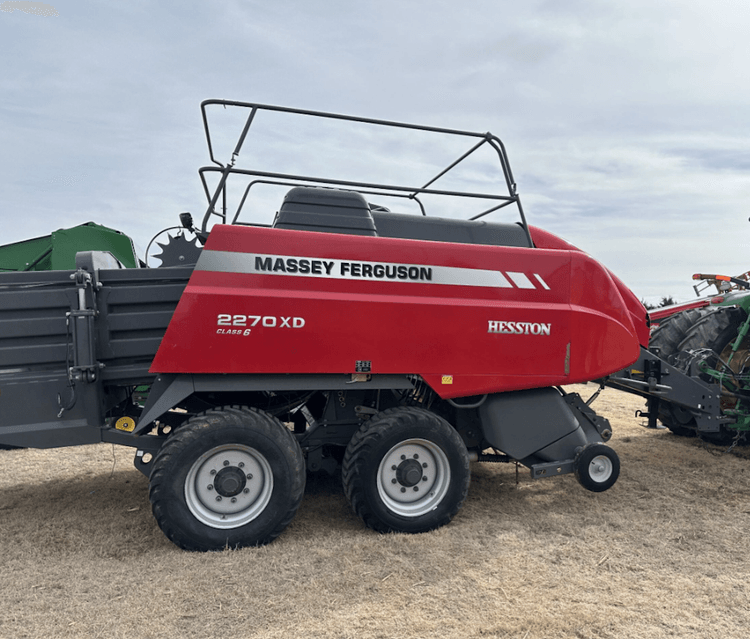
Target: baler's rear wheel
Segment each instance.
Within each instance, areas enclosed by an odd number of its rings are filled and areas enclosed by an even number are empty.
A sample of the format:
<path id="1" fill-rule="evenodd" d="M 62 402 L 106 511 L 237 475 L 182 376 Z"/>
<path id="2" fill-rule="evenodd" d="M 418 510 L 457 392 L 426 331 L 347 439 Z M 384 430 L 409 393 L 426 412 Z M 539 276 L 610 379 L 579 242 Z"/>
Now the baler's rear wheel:
<path id="1" fill-rule="evenodd" d="M 613 449 L 603 444 L 593 444 L 583 448 L 578 454 L 575 460 L 575 475 L 580 484 L 585 488 L 593 492 L 602 492 L 612 487 L 619 477 L 620 467 L 619 457 Z"/>
<path id="2" fill-rule="evenodd" d="M 170 540 L 183 549 L 205 551 L 266 544 L 276 538 L 290 522 L 297 510 L 304 491 L 306 475 L 304 457 L 297 441 L 289 430 L 276 419 L 255 408 L 226 407 L 207 411 L 191 418 L 171 435 L 156 456 L 150 479 L 150 498 L 154 515 L 161 529 Z"/>
<path id="3" fill-rule="evenodd" d="M 344 490 L 354 512 L 371 528 L 380 532 L 399 532 L 418 533 L 428 531 L 449 523 L 461 507 L 467 495 L 470 478 L 468 451 L 459 435 L 449 423 L 432 412 L 420 408 L 401 407 L 385 411 L 364 424 L 351 440 L 345 452 L 342 471 Z"/>

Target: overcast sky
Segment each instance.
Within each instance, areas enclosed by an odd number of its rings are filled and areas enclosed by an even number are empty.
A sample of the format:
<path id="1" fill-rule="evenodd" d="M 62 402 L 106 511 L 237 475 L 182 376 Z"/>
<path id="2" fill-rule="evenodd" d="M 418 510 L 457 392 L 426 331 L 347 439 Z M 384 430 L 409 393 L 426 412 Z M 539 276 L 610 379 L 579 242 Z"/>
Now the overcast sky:
<path id="1" fill-rule="evenodd" d="M 693 298 L 691 274 L 697 271 L 737 274 L 749 269 L 750 207 L 750 3 L 733 0 L 568 0 L 354 1 L 346 0 L 181 2 L 0 2 L 0 164 L 2 243 L 13 242 L 91 220 L 128 233 L 143 248 L 159 229 L 175 224 L 181 210 L 200 218 L 206 207 L 196 169 L 208 163 L 198 105 L 206 98 L 227 98 L 494 133 L 504 140 L 529 222 L 561 236 L 600 260 L 626 282 L 639 298 L 654 302 L 666 294 L 682 300 Z M 308 149 L 279 143 L 278 153 L 292 156 Z"/>

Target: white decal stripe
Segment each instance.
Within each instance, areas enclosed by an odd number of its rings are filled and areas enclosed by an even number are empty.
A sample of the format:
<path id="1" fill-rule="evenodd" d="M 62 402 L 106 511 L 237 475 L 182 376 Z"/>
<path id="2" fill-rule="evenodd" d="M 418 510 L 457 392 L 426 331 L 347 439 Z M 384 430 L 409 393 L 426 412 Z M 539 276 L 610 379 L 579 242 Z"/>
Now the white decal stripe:
<path id="1" fill-rule="evenodd" d="M 501 278 L 503 282 L 500 286 L 504 288 L 513 288 L 513 286 L 510 282 L 505 274 L 499 271 L 497 273 Z"/>
<path id="2" fill-rule="evenodd" d="M 535 289 L 536 287 L 531 281 L 524 273 L 516 272 L 507 272 L 506 274 L 510 277 L 513 282 L 518 288 L 525 289 Z"/>
<path id="3" fill-rule="evenodd" d="M 534 273 L 535 278 L 539 281 L 545 290 L 550 290 L 550 288 L 540 275 L 536 273 Z"/>
<path id="4" fill-rule="evenodd" d="M 501 272 L 489 270 L 454 267 L 437 266 L 433 266 L 433 283 L 453 285 L 494 287 L 501 288 L 511 288 L 511 285 Z"/>
<path id="5" fill-rule="evenodd" d="M 315 277 L 329 279 L 341 279 L 367 281 L 394 281 L 414 283 L 482 287 L 512 288 L 513 286 L 502 272 L 493 270 L 431 265 L 406 264 L 319 258 L 304 256 L 290 256 L 209 250 L 203 249 L 194 270 L 203 271 L 272 275 L 292 277 Z M 419 275 L 416 277 L 396 277 L 393 272 L 400 267 L 404 267 Z M 287 271 L 290 264 L 289 260 L 293 261 L 296 272 Z M 305 261 L 305 272 L 299 272 L 301 261 Z M 272 270 L 280 261 L 284 269 Z M 368 274 L 362 274 L 365 264 L 368 268 Z M 375 275 L 377 265 L 379 275 Z M 524 275 L 527 284 L 531 284 Z M 521 288 L 530 287 L 517 285 Z M 258 268 L 261 263 L 264 267 Z"/>

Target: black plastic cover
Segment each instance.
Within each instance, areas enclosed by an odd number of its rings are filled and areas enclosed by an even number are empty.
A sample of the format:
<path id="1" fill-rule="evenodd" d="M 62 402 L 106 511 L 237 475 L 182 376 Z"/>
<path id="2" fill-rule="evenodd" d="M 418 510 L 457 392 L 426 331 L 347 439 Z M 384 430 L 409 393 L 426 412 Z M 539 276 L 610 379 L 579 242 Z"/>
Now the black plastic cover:
<path id="1" fill-rule="evenodd" d="M 535 389 L 493 394 L 489 396 L 479 409 L 484 437 L 494 447 L 517 459 L 526 458 L 579 429 L 579 423 L 559 392 L 553 388 Z M 561 458 L 569 458 L 575 456 L 572 449 Z"/>
<path id="2" fill-rule="evenodd" d="M 408 215 L 387 212 L 373 211 L 372 215 L 379 236 L 386 237 L 500 246 L 510 246 L 531 248 L 527 234 L 520 224 L 494 223 L 477 220 L 466 220 Z"/>
<path id="3" fill-rule="evenodd" d="M 356 192 L 337 189 L 314 187 L 294 187 L 287 193 L 274 222 L 273 226 L 277 228 L 298 230 L 319 231 L 371 236 L 377 235 L 369 206 L 363 196 Z"/>

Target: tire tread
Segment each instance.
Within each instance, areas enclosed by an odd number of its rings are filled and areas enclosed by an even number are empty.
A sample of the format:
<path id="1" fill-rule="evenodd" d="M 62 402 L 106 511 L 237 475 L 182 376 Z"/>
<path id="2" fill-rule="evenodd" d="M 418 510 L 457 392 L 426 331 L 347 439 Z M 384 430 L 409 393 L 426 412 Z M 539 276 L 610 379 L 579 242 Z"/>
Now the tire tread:
<path id="1" fill-rule="evenodd" d="M 345 494 L 355 514 L 371 529 L 384 533 L 401 530 L 379 518 L 365 497 L 364 482 L 360 467 L 363 460 L 371 457 L 376 444 L 389 432 L 395 429 L 406 429 L 415 422 L 430 423 L 433 428 L 441 428 L 444 423 L 455 438 L 454 443 L 465 450 L 463 442 L 455 429 L 437 415 L 424 409 L 413 407 L 399 407 L 386 410 L 365 423 L 350 440 L 342 464 L 342 480 Z M 459 499 L 430 526 L 430 530 L 448 524 L 461 508 L 468 494 L 469 482 L 465 482 Z M 461 456 L 462 470 L 469 476 L 470 472 L 468 454 Z"/>
<path id="2" fill-rule="evenodd" d="M 190 418 L 170 436 L 155 456 L 149 482 L 149 498 L 152 505 L 152 511 L 157 523 L 167 538 L 181 548 L 190 551 L 217 550 L 212 545 L 194 538 L 176 525 L 166 511 L 165 505 L 168 499 L 170 476 L 170 470 L 176 464 L 173 459 L 179 457 L 180 452 L 195 443 L 209 431 L 219 429 L 228 425 L 247 427 L 248 417 L 254 422 L 253 428 L 272 435 L 280 435 L 283 444 L 289 447 L 289 453 L 297 467 L 287 512 L 270 531 L 249 545 L 264 545 L 269 543 L 281 534 L 294 517 L 303 497 L 305 488 L 305 470 L 304 459 L 298 443 L 291 432 L 272 417 L 259 409 L 237 406 L 227 406 L 208 410 Z"/>

